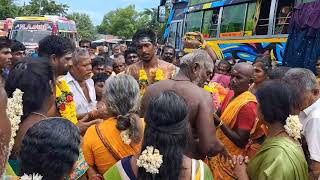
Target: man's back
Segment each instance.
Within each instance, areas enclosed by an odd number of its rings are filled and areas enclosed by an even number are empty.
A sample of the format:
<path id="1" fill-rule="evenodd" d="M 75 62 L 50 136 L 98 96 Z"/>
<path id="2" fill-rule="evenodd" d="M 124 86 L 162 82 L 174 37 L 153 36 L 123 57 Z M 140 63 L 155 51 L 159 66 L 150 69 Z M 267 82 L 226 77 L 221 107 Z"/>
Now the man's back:
<path id="1" fill-rule="evenodd" d="M 190 146 L 187 153 L 188 155 L 198 159 L 203 158 L 208 155 L 211 156 L 216 154 L 219 147 L 216 143 L 217 143 L 215 136 L 215 130 L 213 120 L 211 120 L 214 111 L 212 98 L 210 94 L 189 81 L 165 80 L 154 84 L 148 87 L 147 91 L 143 97 L 141 110 L 143 114 L 146 110 L 151 98 L 159 94 L 164 91 L 171 90 L 175 92 L 186 100 L 189 109 L 188 116 L 192 133 L 193 138 L 190 138 Z"/>

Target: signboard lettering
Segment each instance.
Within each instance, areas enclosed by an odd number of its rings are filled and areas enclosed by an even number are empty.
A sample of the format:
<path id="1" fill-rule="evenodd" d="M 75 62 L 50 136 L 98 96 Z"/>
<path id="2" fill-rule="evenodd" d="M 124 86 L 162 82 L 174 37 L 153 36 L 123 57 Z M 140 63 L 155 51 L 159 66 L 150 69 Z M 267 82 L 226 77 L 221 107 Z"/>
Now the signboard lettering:
<path id="1" fill-rule="evenodd" d="M 52 25 L 48 23 L 38 22 L 22 22 L 15 24 L 13 29 L 16 30 L 37 30 L 48 31 L 52 31 Z"/>

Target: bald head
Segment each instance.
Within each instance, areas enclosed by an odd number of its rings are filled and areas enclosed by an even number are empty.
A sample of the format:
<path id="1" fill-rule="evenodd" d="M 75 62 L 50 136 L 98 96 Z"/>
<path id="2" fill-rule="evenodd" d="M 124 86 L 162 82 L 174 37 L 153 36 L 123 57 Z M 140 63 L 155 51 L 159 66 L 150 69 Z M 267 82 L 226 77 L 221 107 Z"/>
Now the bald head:
<path id="1" fill-rule="evenodd" d="M 242 74 L 248 77 L 248 78 L 252 78 L 253 76 L 254 71 L 254 67 L 251 64 L 243 62 L 244 63 L 239 63 L 234 66 L 233 71 L 237 71 Z"/>
<path id="2" fill-rule="evenodd" d="M 253 81 L 253 77 L 254 69 L 252 65 L 247 63 L 237 63 L 232 70 L 231 74 L 232 78 L 230 84 L 231 89 L 234 90 L 235 94 L 235 96 L 237 96 L 247 91 L 249 91 L 248 90 L 250 86 Z"/>

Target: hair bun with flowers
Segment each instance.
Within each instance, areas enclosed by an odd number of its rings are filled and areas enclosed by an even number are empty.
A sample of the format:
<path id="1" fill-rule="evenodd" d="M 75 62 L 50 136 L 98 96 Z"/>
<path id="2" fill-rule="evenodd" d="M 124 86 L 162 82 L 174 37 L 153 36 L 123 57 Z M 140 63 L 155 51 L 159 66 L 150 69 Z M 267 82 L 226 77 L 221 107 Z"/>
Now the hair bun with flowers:
<path id="1" fill-rule="evenodd" d="M 159 169 L 161 166 L 163 162 L 163 157 L 160 153 L 160 151 L 152 146 L 147 146 L 146 148 L 141 154 L 137 160 L 137 166 L 140 167 L 144 168 L 146 171 L 147 172 L 153 174 L 157 174 L 159 173 Z"/>
<path id="2" fill-rule="evenodd" d="M 302 125 L 300 121 L 298 116 L 294 115 L 289 115 L 289 116 L 286 121 L 286 125 L 284 125 L 285 130 L 288 135 L 296 140 L 301 139 Z"/>

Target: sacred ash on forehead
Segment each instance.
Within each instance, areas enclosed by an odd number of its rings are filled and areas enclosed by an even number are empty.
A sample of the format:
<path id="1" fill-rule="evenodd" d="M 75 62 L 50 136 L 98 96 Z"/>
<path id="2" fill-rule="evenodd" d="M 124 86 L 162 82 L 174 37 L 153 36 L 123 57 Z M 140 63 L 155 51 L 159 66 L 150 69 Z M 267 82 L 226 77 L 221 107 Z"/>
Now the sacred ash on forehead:
<path id="1" fill-rule="evenodd" d="M 139 45 L 141 43 L 152 43 L 152 40 L 148 37 L 142 37 L 138 39 L 138 40 Z"/>

